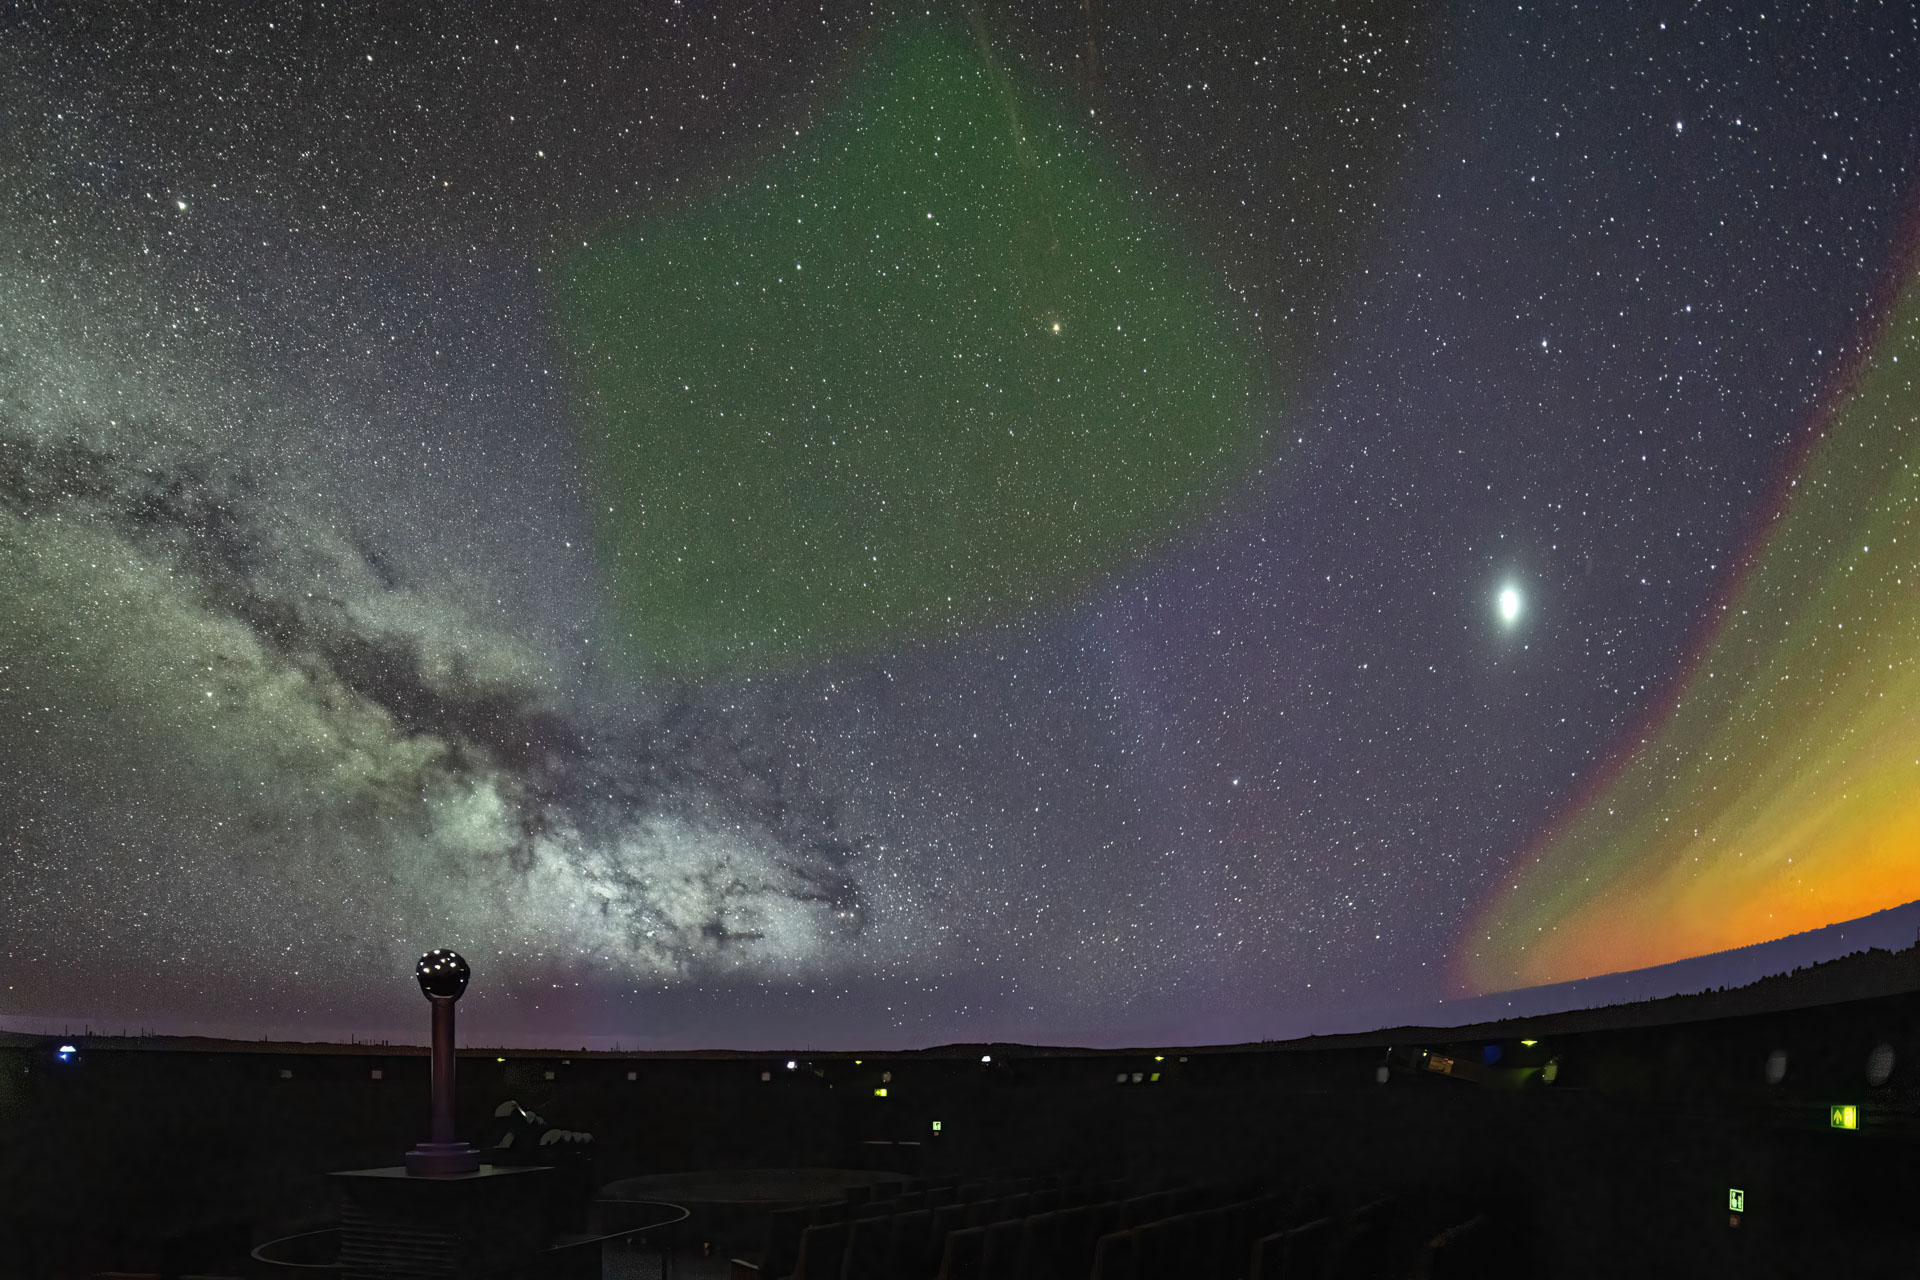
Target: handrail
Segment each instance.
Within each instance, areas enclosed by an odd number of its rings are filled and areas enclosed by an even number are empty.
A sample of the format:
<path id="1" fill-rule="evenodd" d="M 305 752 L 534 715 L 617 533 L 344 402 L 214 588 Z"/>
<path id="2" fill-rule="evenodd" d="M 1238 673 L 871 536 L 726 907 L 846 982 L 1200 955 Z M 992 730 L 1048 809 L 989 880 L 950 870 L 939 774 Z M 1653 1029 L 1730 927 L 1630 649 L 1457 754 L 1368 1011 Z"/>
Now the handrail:
<path id="1" fill-rule="evenodd" d="M 671 1202 L 652 1200 L 635 1200 L 616 1198 L 596 1198 L 588 1202 L 590 1206 L 608 1204 L 655 1205 L 678 1211 L 676 1216 L 670 1216 L 659 1221 L 636 1227 L 630 1227 L 549 1247 L 544 1253 L 556 1253 L 590 1244 L 598 1244 L 615 1239 L 628 1239 L 635 1235 L 683 1222 L 690 1217 L 690 1211 L 687 1207 Z"/>
<path id="2" fill-rule="evenodd" d="M 308 1270 L 342 1270 L 344 1265 L 338 1262 L 320 1263 L 300 1263 L 264 1257 L 263 1251 L 291 1241 L 319 1235 L 338 1233 L 339 1226 L 330 1226 L 282 1237 L 262 1243 L 250 1250 L 250 1259 L 269 1266 Z"/>

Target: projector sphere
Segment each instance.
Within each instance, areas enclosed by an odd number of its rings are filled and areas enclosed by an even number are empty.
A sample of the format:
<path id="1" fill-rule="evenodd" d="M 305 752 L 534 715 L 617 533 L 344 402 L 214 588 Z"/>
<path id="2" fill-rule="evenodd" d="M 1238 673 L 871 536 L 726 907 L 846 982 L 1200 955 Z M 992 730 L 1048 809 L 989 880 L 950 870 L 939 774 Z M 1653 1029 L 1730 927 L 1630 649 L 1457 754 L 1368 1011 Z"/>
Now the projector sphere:
<path id="1" fill-rule="evenodd" d="M 416 977 L 423 992 L 429 999 L 458 999 L 464 993 L 470 976 L 470 970 L 466 961 L 451 949 L 437 948 L 422 956 L 416 966 Z"/>

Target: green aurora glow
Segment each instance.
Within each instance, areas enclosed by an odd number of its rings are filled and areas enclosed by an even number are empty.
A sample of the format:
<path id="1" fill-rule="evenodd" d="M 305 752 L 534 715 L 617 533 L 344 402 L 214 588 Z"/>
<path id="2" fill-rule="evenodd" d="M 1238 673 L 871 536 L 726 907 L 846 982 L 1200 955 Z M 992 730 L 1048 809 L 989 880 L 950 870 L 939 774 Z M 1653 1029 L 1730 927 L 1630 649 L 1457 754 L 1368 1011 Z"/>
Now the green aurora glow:
<path id="1" fill-rule="evenodd" d="M 1030 607 L 1086 583 L 1160 538 L 1220 493 L 1251 452 L 1264 388 L 1224 287 L 1135 193 L 1135 183 L 1099 139 L 1010 78 L 964 27 L 929 21 L 899 28 L 873 50 L 833 107 L 734 188 L 704 204 L 605 229 L 562 262 L 555 304 L 567 347 L 614 633 L 635 663 L 651 672 L 699 676 L 934 636 Z"/>

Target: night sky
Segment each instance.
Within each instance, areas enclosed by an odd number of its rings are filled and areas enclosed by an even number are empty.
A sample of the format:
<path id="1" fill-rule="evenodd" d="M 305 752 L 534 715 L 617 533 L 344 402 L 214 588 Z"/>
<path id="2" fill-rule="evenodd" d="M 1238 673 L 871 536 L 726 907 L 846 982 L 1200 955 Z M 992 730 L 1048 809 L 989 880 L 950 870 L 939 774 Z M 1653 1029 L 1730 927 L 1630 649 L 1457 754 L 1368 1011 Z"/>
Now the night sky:
<path id="1" fill-rule="evenodd" d="M 0 867 L 0 1022 L 318 1037 L 422 1035 L 412 959 L 452 945 L 474 966 L 462 1036 L 483 1042 L 642 1047 L 1243 1041 L 1431 1015 L 1437 1001 L 1663 963 L 1841 921 L 1920 897 L 1920 275 L 1920 21 L 1908 7 L 1251 5 L 579 3 L 22 6 L 0 20 Z"/>

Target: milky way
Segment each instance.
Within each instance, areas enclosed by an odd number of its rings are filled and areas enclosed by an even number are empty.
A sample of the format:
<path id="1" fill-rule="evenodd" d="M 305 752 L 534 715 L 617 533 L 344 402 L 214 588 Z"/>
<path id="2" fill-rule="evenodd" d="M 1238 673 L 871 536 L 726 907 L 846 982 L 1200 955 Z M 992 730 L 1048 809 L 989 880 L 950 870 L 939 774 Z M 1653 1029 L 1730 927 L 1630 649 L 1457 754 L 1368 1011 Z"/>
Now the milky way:
<path id="1" fill-rule="evenodd" d="M 1688 683 L 1742 569 L 1887 312 L 1920 162 L 1920 36 L 1904 14 L 1349 8 L 951 5 L 935 16 L 973 88 L 948 103 L 968 129 L 904 156 L 846 111 L 926 6 L 216 6 L 167 17 L 112 3 L 26 12 L 0 34 L 0 766 L 0 1019 L 264 1034 L 418 1034 L 411 959 L 453 945 L 474 962 L 466 1025 L 479 1040 L 879 1046 L 997 1038 L 1102 1042 L 1255 1038 L 1432 1012 L 1518 873 L 1609 784 Z M 712 578 L 670 579 L 658 524 L 602 517 L 624 494 L 684 504 L 702 537 L 753 520 L 776 532 L 724 567 L 759 592 L 742 625 L 783 638 L 780 662 L 714 660 Z M 809 466 L 702 467 L 682 487 L 606 465 L 610 438 L 644 453 L 736 410 L 770 414 Z M 930 194 L 981 212 L 980 225 L 916 257 L 877 222 Z M 821 361 L 833 402 L 761 393 L 772 369 L 714 352 L 762 336 L 784 365 Z M 765 315 L 714 294 L 723 269 L 787 270 L 823 280 Z M 841 204 L 817 242 L 775 224 L 774 181 Z M 940 490 L 939 467 L 969 499 L 947 523 L 876 516 Z M 654 405 L 672 356 L 703 372 L 697 413 Z M 731 242 L 679 275 L 640 245 L 719 234 Z M 901 566 L 879 604 L 849 594 L 854 553 Z M 874 182 L 825 180 L 830 144 Z M 811 461 L 851 423 L 864 451 Z"/>
<path id="2" fill-rule="evenodd" d="M 483 619 L 447 584 L 413 587 L 371 547 L 352 545 L 300 510 L 302 500 L 202 457 L 134 462 L 75 436 L 52 440 L 0 434 L 0 506 L 6 511 L 4 645 L 9 658 L 7 771 L 18 783 L 11 815 L 30 852 L 8 899 L 15 960 L 46 961 L 76 945 L 121 948 L 179 935 L 201 965 L 309 967 L 312 982 L 337 980 L 336 956 L 364 953 L 386 968 L 433 930 L 651 977 L 800 963 L 831 970 L 830 944 L 860 932 L 867 902 L 849 878 L 849 858 L 862 848 L 781 752 L 776 717 L 730 717 L 682 697 L 657 707 L 581 709 L 581 691 L 530 648 Z M 106 988 L 124 1000 L 147 980 L 130 973 Z M 165 423 L 142 419 L 136 430 L 151 440 Z"/>

